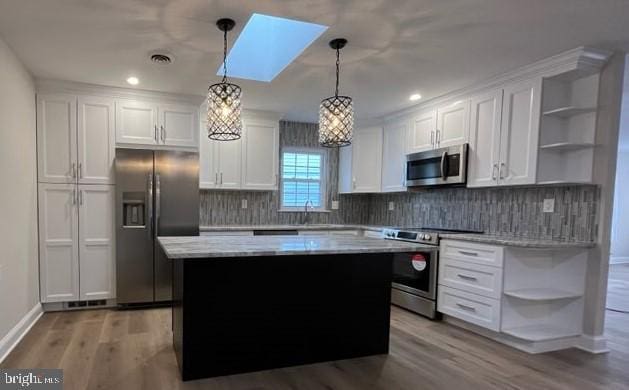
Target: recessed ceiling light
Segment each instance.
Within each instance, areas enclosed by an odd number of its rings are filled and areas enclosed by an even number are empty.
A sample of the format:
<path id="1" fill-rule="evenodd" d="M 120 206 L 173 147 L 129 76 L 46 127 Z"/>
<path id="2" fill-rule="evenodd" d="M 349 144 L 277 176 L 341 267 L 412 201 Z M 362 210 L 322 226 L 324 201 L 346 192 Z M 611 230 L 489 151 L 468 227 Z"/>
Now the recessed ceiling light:
<path id="1" fill-rule="evenodd" d="M 416 101 L 420 99 L 421 99 L 422 96 L 420 94 L 416 93 L 411 95 L 410 94 L 409 100 L 412 101 Z"/>
<path id="2" fill-rule="evenodd" d="M 134 76 L 130 76 L 132 77 L 128 77 L 126 81 L 127 81 L 127 83 L 131 85 L 135 85 L 139 84 L 139 79 L 136 77 Z"/>

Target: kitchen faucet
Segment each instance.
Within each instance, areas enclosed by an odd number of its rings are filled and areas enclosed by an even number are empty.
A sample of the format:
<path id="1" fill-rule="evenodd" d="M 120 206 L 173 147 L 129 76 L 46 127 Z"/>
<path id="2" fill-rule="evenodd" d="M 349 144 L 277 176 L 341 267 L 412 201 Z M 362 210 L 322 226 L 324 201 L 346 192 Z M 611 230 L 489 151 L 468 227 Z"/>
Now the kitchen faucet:
<path id="1" fill-rule="evenodd" d="M 305 202 L 304 207 L 304 213 L 303 224 L 308 224 L 309 220 L 309 210 L 310 210 L 314 210 L 314 206 L 313 202 L 309 199 Z M 310 205 L 310 209 L 308 207 L 309 203 Z"/>

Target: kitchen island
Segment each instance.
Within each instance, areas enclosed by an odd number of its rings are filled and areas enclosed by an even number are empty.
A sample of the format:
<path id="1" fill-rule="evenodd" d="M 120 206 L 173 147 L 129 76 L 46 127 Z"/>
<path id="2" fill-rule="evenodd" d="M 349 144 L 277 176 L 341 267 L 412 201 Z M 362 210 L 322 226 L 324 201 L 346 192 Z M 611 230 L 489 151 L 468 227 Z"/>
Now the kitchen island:
<path id="1" fill-rule="evenodd" d="M 173 261 L 173 344 L 183 380 L 188 380 L 378 354 L 388 354 L 392 258 L 395 253 L 416 251 L 426 248 L 420 244 L 363 237 L 338 236 L 264 236 L 200 237 L 160 237 L 159 241 L 166 256 Z"/>

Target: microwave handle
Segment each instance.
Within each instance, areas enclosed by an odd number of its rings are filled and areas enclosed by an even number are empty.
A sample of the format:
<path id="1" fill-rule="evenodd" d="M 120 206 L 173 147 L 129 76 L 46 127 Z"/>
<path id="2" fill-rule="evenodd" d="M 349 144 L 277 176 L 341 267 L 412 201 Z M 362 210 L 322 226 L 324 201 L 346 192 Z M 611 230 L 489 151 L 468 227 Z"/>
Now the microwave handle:
<path id="1" fill-rule="evenodd" d="M 441 178 L 445 181 L 447 178 L 447 173 L 446 169 L 447 163 L 447 152 L 444 151 L 442 154 L 441 159 L 440 167 L 441 171 Z"/>

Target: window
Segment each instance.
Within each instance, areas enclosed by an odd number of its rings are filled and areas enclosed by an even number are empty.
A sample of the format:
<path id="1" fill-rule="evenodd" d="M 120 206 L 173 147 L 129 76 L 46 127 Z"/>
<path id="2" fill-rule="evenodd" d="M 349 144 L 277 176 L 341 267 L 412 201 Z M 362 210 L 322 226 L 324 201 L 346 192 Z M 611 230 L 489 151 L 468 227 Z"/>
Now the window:
<path id="1" fill-rule="evenodd" d="M 307 201 L 311 201 L 314 208 L 321 210 L 325 209 L 325 153 L 323 150 L 311 149 L 284 149 L 282 153 L 281 186 L 281 209 L 288 210 L 302 211 Z"/>

